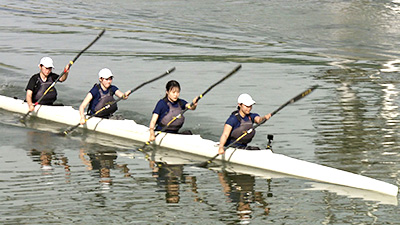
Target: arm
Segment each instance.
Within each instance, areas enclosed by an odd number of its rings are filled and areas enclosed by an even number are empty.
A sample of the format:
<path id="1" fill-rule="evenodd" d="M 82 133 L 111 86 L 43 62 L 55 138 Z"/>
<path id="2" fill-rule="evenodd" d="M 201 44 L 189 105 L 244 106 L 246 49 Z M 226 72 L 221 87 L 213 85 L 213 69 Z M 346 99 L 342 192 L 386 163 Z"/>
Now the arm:
<path id="1" fill-rule="evenodd" d="M 228 138 L 232 130 L 232 126 L 228 124 L 226 124 L 225 123 L 223 132 L 220 138 L 218 154 L 223 154 L 225 151 L 224 146 L 227 141 Z"/>
<path id="2" fill-rule="evenodd" d="M 184 106 L 187 108 L 192 109 L 190 110 L 195 110 L 197 106 L 197 102 L 198 96 L 194 98 L 192 102 L 193 104 L 192 108 L 191 106 L 190 108 L 190 103 L 188 103 Z"/>
<path id="3" fill-rule="evenodd" d="M 149 140 L 150 142 L 155 140 L 155 131 L 154 131 L 156 123 L 158 119 L 159 115 L 155 113 L 153 113 L 150 123 L 149 128 L 150 128 L 149 132 L 150 130 L 150 135 Z"/>
<path id="4" fill-rule="evenodd" d="M 130 90 L 129 90 L 124 93 L 119 90 L 118 89 L 115 93 L 116 96 L 125 100 L 127 99 L 131 92 Z"/>
<path id="5" fill-rule="evenodd" d="M 32 100 L 33 91 L 28 89 L 26 93 L 26 100 L 29 108 L 29 112 L 32 112 L 34 110 L 34 106 Z"/>
<path id="6" fill-rule="evenodd" d="M 60 77 L 59 81 L 62 82 L 64 82 L 66 79 L 67 81 L 67 79 L 69 72 L 69 68 L 70 70 L 69 65 L 71 64 L 67 64 L 64 69 L 64 75 L 63 73 L 62 77 Z"/>
<path id="7" fill-rule="evenodd" d="M 257 122 L 255 123 L 259 124 L 267 120 L 271 117 L 271 116 L 270 112 L 269 114 L 264 115 L 266 116 L 261 117 L 259 116 L 255 117 L 254 122 Z"/>
<path id="8" fill-rule="evenodd" d="M 86 123 L 84 112 L 84 111 L 86 107 L 93 98 L 92 94 L 89 92 L 81 104 L 79 108 L 80 120 L 80 124 L 82 124 L 82 125 Z"/>

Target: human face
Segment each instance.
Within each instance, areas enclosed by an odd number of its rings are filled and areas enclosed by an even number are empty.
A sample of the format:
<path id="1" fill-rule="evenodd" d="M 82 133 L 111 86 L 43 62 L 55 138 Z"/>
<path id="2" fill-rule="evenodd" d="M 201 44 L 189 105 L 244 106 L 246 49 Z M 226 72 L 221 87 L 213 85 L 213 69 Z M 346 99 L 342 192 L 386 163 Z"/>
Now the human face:
<path id="1" fill-rule="evenodd" d="M 250 114 L 250 113 L 252 109 L 252 104 L 251 106 L 247 106 L 243 104 L 239 104 L 240 112 L 245 115 L 242 115 L 242 116 Z"/>
<path id="2" fill-rule="evenodd" d="M 108 78 L 100 78 L 100 82 L 105 89 L 108 89 L 111 85 L 113 78 L 112 76 Z"/>
<path id="3" fill-rule="evenodd" d="M 180 89 L 178 87 L 174 87 L 172 88 L 168 91 L 166 91 L 167 96 L 170 101 L 173 102 L 177 101 L 179 97 L 180 93 Z"/>
<path id="4" fill-rule="evenodd" d="M 52 71 L 53 68 L 52 67 L 48 67 L 48 68 L 42 65 L 40 65 L 40 73 L 47 77 Z"/>

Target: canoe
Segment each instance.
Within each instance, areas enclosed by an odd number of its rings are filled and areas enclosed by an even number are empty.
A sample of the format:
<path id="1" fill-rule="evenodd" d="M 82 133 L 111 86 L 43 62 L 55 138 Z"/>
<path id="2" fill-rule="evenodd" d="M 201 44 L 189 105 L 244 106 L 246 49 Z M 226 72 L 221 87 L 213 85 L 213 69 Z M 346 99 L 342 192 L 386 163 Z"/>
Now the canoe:
<path id="1" fill-rule="evenodd" d="M 293 158 L 280 154 L 275 153 L 268 149 L 256 150 L 236 150 L 233 148 L 228 148 L 225 154 L 219 156 L 214 160 L 221 161 L 229 161 L 229 163 L 250 167 L 262 170 L 280 173 L 321 182 L 367 190 L 394 196 L 398 195 L 398 187 L 388 183 L 364 176 L 341 170 Z M 154 144 L 159 146 L 194 155 L 204 159 L 212 158 L 218 151 L 218 143 L 211 140 L 204 139 L 199 135 L 187 135 L 162 133 L 156 137 Z M 128 139 L 140 142 L 147 142 L 149 135 L 149 128 L 134 121 L 125 119 L 121 120 L 104 119 L 93 117 L 81 128 Z M 52 106 L 38 105 L 30 115 L 36 117 L 70 126 L 76 125 L 80 121 L 79 111 L 70 106 Z M 28 110 L 28 105 L 22 100 L 0 95 L 0 108 L 9 111 L 22 114 L 26 114 Z"/>

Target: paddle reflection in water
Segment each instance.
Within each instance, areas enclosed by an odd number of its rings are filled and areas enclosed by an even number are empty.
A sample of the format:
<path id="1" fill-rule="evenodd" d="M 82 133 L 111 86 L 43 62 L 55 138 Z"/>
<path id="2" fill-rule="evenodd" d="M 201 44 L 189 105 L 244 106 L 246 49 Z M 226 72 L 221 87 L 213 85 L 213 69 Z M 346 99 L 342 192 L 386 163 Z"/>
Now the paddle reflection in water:
<path id="1" fill-rule="evenodd" d="M 246 224 L 251 222 L 253 212 L 252 208 L 252 204 L 255 203 L 261 208 L 263 209 L 265 215 L 268 215 L 270 211 L 270 208 L 268 208 L 268 203 L 264 199 L 262 192 L 254 191 L 255 181 L 255 177 L 247 174 L 239 174 L 223 171 L 218 173 L 219 180 L 223 188 L 225 195 L 229 197 L 228 202 L 236 203 L 236 209 L 238 216 L 240 224 Z M 272 197 L 271 192 L 267 195 Z"/>
<path id="2" fill-rule="evenodd" d="M 184 184 L 189 185 L 191 190 L 195 195 L 194 201 L 199 202 L 203 201 L 197 196 L 198 193 L 196 180 L 197 180 L 195 176 L 190 176 L 183 172 L 184 166 L 179 164 L 171 165 L 166 163 L 149 160 L 150 166 L 152 170 L 153 177 L 157 179 L 157 183 L 160 188 L 160 192 L 165 192 L 166 203 L 179 203 L 180 199 L 180 184 Z"/>
<path id="3" fill-rule="evenodd" d="M 87 169 L 94 172 L 92 175 L 99 178 L 100 188 L 103 190 L 108 190 L 112 184 L 111 170 L 120 169 L 123 173 L 125 177 L 131 177 L 130 171 L 126 164 L 120 165 L 116 163 L 117 157 L 117 152 L 113 150 L 109 149 L 102 151 L 92 151 L 96 148 L 93 146 L 89 147 L 84 144 L 84 146 L 80 148 L 79 157 L 82 161 L 84 165 L 86 165 Z"/>

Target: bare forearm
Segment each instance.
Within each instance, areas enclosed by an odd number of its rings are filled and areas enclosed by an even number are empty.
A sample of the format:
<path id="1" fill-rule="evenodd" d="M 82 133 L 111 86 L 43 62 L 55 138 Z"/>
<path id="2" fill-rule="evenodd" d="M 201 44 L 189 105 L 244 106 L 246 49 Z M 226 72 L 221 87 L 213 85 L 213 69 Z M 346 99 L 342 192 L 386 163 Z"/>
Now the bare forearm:
<path id="1" fill-rule="evenodd" d="M 262 116 L 259 116 L 255 117 L 255 120 L 254 121 L 258 124 L 259 124 L 267 120 L 271 117 L 271 114 L 267 114 L 261 117 Z"/>

